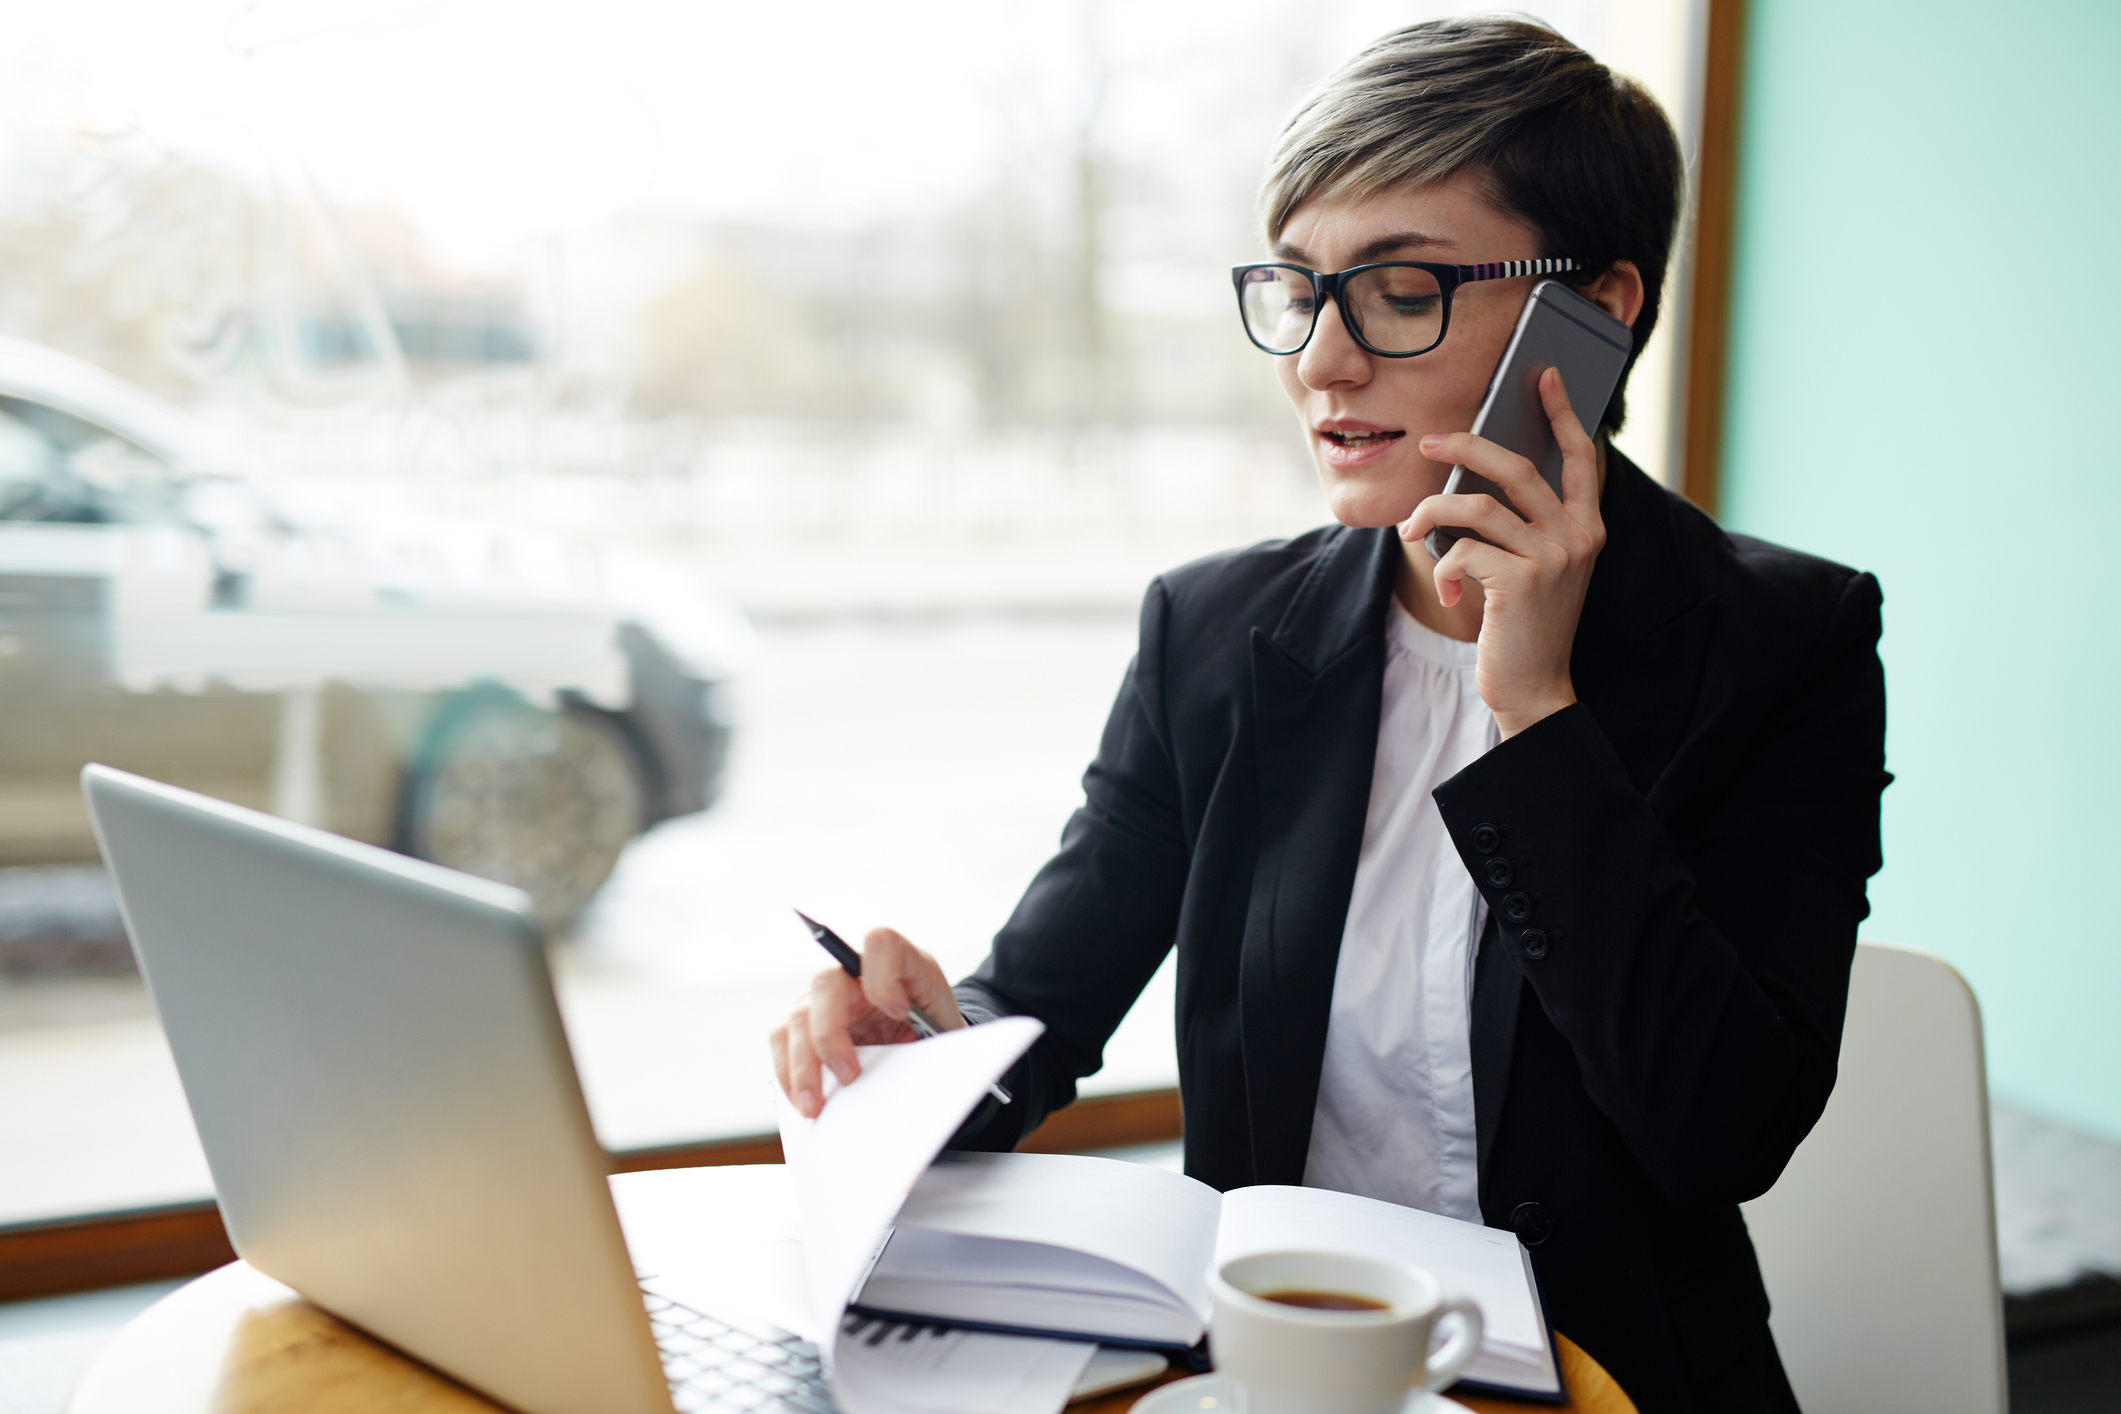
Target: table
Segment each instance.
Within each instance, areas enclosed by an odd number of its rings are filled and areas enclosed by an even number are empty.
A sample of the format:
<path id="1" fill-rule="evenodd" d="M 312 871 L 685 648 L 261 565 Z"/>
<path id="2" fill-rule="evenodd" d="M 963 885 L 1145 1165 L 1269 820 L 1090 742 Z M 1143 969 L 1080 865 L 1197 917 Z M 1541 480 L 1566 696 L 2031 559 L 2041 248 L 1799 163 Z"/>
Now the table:
<path id="1" fill-rule="evenodd" d="M 498 1407 L 464 1386 L 370 1339 L 239 1260 L 197 1279 L 147 1309 L 121 1330 L 81 1380 L 69 1406 L 69 1414 L 401 1414 L 498 1414 Z M 1560 1341 L 1564 1374 L 1574 1398 L 1563 1414 L 1634 1414 L 1634 1405 L 1597 1364 L 1563 1336 Z M 1136 1389 L 1072 1405 L 1069 1414 L 1124 1414 L 1140 1395 Z M 1462 1401 L 1485 1414 L 1525 1414 L 1545 1407 L 1470 1397 Z"/>
<path id="2" fill-rule="evenodd" d="M 1620 1387 L 1595 1360 L 1565 1336 L 1556 1333 L 1564 1379 L 1572 1401 L 1563 1407 L 1460 1394 L 1451 1398 L 1481 1414 L 1636 1414 L 1636 1407 Z M 1125 1414 L 1145 1391 L 1146 1387 L 1071 1404 L 1066 1414 Z M 1175 1372 L 1159 1383 L 1167 1383 L 1185 1376 Z"/>

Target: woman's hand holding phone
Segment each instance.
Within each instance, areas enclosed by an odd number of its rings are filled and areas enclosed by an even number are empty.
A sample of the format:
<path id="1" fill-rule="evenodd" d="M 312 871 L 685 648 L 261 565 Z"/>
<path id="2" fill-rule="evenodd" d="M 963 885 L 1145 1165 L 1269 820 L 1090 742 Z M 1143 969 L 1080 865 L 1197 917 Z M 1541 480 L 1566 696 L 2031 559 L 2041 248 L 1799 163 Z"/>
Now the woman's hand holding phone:
<path id="1" fill-rule="evenodd" d="M 1557 497 L 1530 460 L 1469 432 L 1423 436 L 1421 453 L 1433 462 L 1462 465 L 1502 487 L 1518 514 L 1488 495 L 1442 494 L 1427 497 L 1398 529 L 1404 541 L 1419 541 L 1436 527 L 1462 527 L 1476 530 L 1485 540 L 1461 537 L 1430 570 L 1442 605 L 1457 605 L 1468 577 L 1479 584 L 1484 597 L 1476 673 L 1477 687 L 1507 738 L 1576 701 L 1569 669 L 1575 633 L 1593 567 L 1606 538 L 1599 506 L 1599 452 L 1572 409 L 1558 370 L 1549 369 L 1539 379 L 1541 400 L 1563 455 L 1563 497 Z"/>
<path id="2" fill-rule="evenodd" d="M 967 1025 L 944 972 L 936 960 L 894 930 L 879 928 L 867 933 L 862 948 L 862 977 L 857 980 L 835 965 L 818 973 L 788 1019 L 769 1034 L 777 1081 L 797 1110 L 813 1119 L 823 1107 L 822 1069 L 829 1068 L 841 1084 L 851 1083 L 860 1073 L 858 1045 L 908 1043 L 919 1037 L 906 1019 L 910 1006 L 917 1006 L 943 1031 Z"/>

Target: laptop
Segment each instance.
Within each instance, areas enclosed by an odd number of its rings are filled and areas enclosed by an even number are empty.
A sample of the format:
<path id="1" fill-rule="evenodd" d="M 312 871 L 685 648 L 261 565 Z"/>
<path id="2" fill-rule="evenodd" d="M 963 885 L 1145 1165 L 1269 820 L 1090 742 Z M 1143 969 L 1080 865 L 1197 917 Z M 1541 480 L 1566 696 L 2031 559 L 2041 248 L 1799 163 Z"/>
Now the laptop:
<path id="1" fill-rule="evenodd" d="M 244 1260 L 342 1318 L 525 1414 L 672 1414 L 672 1410 L 833 1411 L 814 1346 L 746 1309 L 699 1310 L 638 1284 L 552 991 L 541 935 L 522 892 L 95 764 L 83 771 L 84 790 L 144 976 L 168 1037 L 234 1245 Z"/>

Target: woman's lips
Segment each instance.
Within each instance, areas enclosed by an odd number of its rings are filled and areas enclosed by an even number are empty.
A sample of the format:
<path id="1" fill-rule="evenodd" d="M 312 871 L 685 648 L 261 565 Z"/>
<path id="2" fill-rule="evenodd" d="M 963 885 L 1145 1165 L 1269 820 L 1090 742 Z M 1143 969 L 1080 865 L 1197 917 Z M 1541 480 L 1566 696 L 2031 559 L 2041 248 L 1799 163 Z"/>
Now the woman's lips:
<path id="1" fill-rule="evenodd" d="M 1345 469 L 1364 467 L 1384 459 L 1395 445 L 1406 437 L 1404 431 L 1388 430 L 1359 430 L 1319 429 L 1323 460 L 1331 467 Z"/>

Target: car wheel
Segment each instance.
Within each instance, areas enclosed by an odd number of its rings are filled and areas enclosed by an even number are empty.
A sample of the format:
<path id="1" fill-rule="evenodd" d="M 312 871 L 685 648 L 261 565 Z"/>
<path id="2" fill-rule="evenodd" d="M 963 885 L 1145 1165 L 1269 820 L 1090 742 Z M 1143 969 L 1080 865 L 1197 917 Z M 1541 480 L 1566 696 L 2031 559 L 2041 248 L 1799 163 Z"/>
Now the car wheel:
<path id="1" fill-rule="evenodd" d="M 624 846 L 642 829 L 647 795 L 638 756 L 621 727 L 593 708 L 572 704 L 556 712 L 542 711 L 516 698 L 480 696 L 460 699 L 444 712 L 429 749 L 409 774 L 404 799 L 402 846 L 407 853 L 467 873 L 522 888 L 531 895 L 539 921 L 552 936 L 569 929 L 610 874 Z"/>

